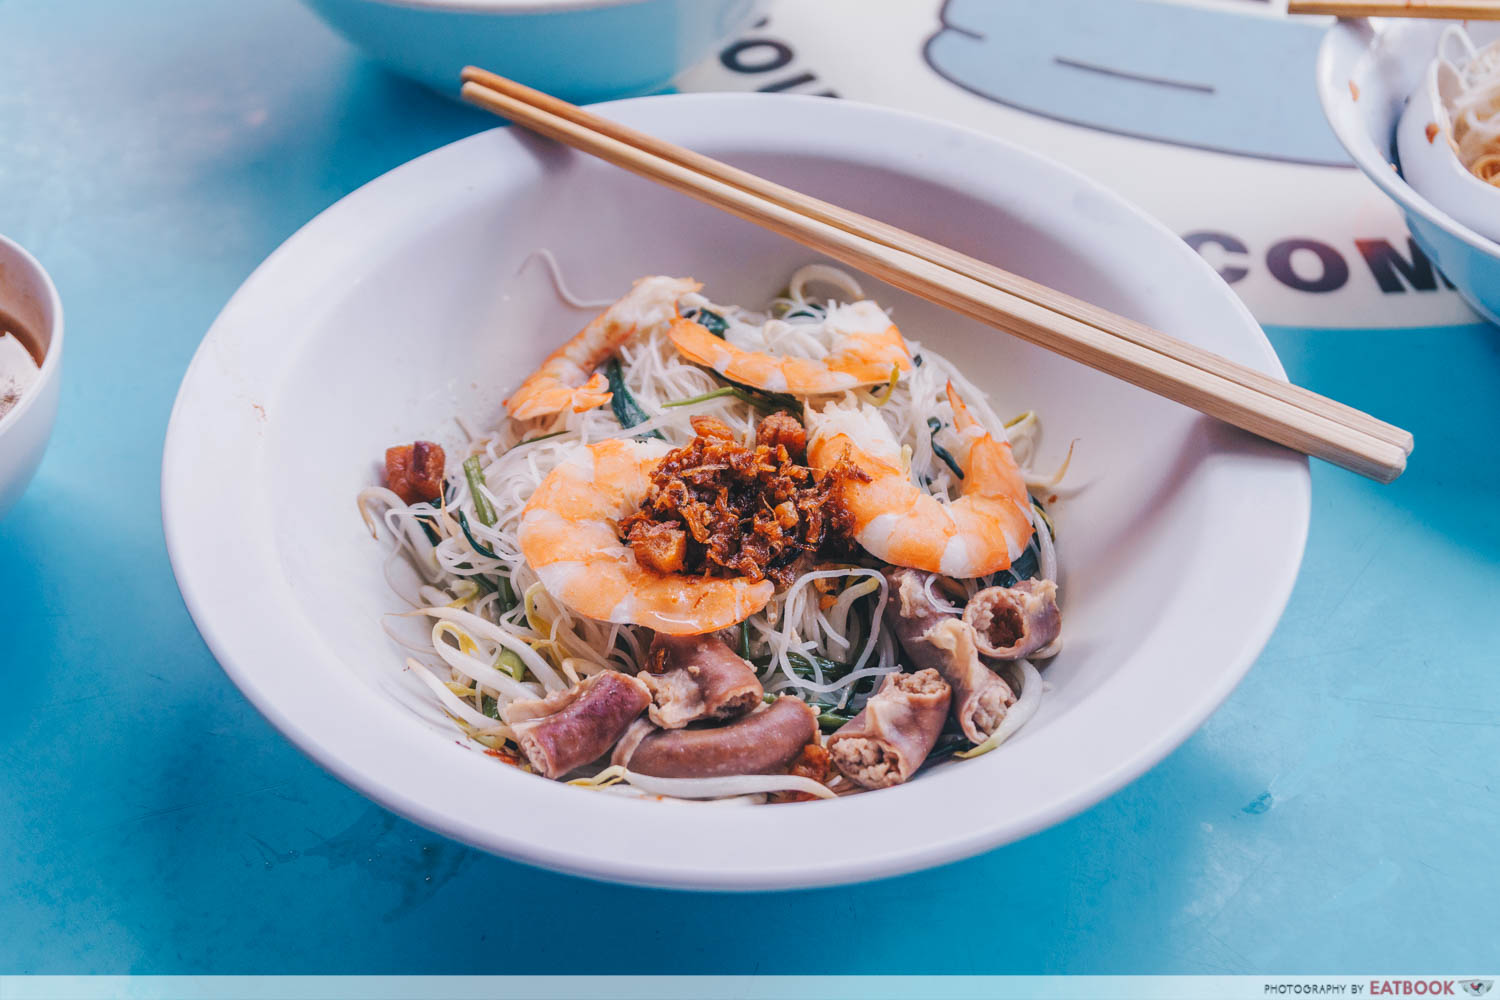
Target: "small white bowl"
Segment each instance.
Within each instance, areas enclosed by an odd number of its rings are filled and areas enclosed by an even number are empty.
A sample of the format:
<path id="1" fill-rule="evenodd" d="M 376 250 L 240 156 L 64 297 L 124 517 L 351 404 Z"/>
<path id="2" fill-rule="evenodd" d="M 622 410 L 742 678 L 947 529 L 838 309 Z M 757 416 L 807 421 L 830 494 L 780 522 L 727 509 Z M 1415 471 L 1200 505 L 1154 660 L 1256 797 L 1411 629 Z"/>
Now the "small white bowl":
<path id="1" fill-rule="evenodd" d="M 1450 63 L 1434 61 L 1423 75 L 1421 84 L 1409 99 L 1397 125 L 1396 146 L 1402 178 L 1436 207 L 1491 241 L 1500 240 L 1500 188 L 1482 181 L 1462 165 L 1448 138 L 1448 116 L 1442 99 L 1460 87 L 1458 76 Z M 1470 30 L 1471 35 L 1500 34 L 1500 24 Z"/>
<path id="2" fill-rule="evenodd" d="M 870 280 L 867 286 L 908 333 L 959 363 L 1005 413 L 1037 409 L 1046 425 L 1045 460 L 1057 461 L 1076 437 L 1075 477 L 1089 484 L 1057 511 L 1066 648 L 1045 670 L 1051 689 L 1035 718 L 1007 746 L 975 760 L 943 765 L 904 786 L 836 801 L 751 808 L 635 801 L 547 782 L 464 747 L 381 627 L 382 614 L 402 609 L 381 571 L 389 545 L 372 542 L 356 511 L 355 493 L 379 479 L 379 456 L 394 442 L 451 437 L 455 413 L 477 428 L 494 423 L 508 389 L 586 319 L 561 303 L 531 252 L 551 248 L 580 296 L 616 296 L 642 273 L 693 274 L 720 301 L 764 302 L 810 254 L 787 240 L 603 163 L 507 127 L 474 136 L 407 163 L 333 205 L 285 243 L 244 283 L 210 330 L 183 381 L 168 430 L 162 484 L 165 537 L 188 610 L 229 675 L 278 728 L 327 768 L 388 807 L 457 839 L 528 862 L 612 880 L 679 887 L 769 889 L 876 878 L 955 859 L 1025 836 L 1076 813 L 1135 778 L 1185 739 L 1238 683 L 1274 627 L 1296 577 L 1309 517 L 1307 460 L 1141 390 Z M 702 94 L 624 101 L 599 110 L 614 119 L 926 235 L 1280 376 L 1283 372 L 1260 328 L 1216 273 L 1174 234 L 1093 181 L 1010 143 L 938 121 L 850 102 L 782 95 Z"/>
<path id="3" fill-rule="evenodd" d="M 1317 81 L 1322 108 L 1336 135 L 1358 167 L 1403 210 L 1413 238 L 1470 304 L 1492 322 L 1500 322 L 1500 244 L 1480 231 L 1500 222 L 1495 209 L 1495 191 L 1465 172 L 1454 157 L 1440 146 L 1442 136 L 1425 151 L 1427 114 L 1406 115 L 1408 132 L 1402 150 L 1417 149 L 1412 178 L 1398 173 L 1397 133 L 1410 97 L 1424 113 L 1435 111 L 1427 80 L 1440 34 L 1450 22 L 1395 18 L 1382 22 L 1354 19 L 1337 22 L 1326 35 L 1318 58 Z M 1500 36 L 1500 25 L 1471 21 L 1468 31 L 1480 47 Z M 1446 154 L 1447 166 L 1434 154 Z"/>
<path id="4" fill-rule="evenodd" d="M 764 4 L 762 0 L 304 0 L 332 27 L 391 69 L 447 95 L 458 97 L 460 72 L 465 65 L 476 64 L 579 104 L 648 93 L 662 89 L 676 74 L 709 54 L 721 42 L 751 23 Z"/>
<path id="5" fill-rule="evenodd" d="M 20 497 L 36 471 L 48 443 L 57 415 L 63 348 L 63 313 L 58 293 L 48 274 L 31 254 L 5 236 L 0 236 L 0 310 L 11 315 L 42 341 L 43 361 L 36 381 L 22 394 L 19 402 L 0 419 L 0 517 L 4 516 Z"/>

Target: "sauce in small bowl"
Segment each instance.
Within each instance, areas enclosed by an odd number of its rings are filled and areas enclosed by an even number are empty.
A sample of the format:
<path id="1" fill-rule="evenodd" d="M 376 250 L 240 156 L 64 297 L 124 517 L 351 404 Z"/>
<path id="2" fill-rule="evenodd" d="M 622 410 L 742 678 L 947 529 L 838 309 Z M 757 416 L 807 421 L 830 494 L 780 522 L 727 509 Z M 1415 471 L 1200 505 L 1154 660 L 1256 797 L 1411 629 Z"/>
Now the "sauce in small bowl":
<path id="1" fill-rule="evenodd" d="M 40 262 L 12 240 L 0 234 L 0 519 L 16 503 L 36 472 L 51 435 L 58 408 L 63 348 L 63 314 L 58 292 Z"/>
<path id="2" fill-rule="evenodd" d="M 19 403 L 23 395 L 33 387 L 40 376 L 44 355 L 40 339 L 28 331 L 19 321 L 5 311 L 0 311 L 0 419 Z"/>

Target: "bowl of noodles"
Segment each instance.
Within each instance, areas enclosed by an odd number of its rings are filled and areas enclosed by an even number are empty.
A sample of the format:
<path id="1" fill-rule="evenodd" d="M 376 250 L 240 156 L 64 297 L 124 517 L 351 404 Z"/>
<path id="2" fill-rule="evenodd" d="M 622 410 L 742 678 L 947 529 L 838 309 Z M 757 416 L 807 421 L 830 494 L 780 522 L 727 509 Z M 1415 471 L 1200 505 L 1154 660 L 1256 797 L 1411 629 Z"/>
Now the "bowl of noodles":
<path id="1" fill-rule="evenodd" d="M 174 570 L 193 618 L 230 677 L 285 735 L 343 779 L 391 809 L 460 840 L 530 863 L 616 881 L 695 888 L 774 889 L 881 877 L 969 855 L 1045 828 L 1118 789 L 1184 740 L 1243 676 L 1276 623 L 1298 569 L 1309 514 L 1306 460 L 808 254 L 774 235 L 515 130 L 494 130 L 435 151 L 376 180 L 323 213 L 271 256 L 226 306 L 183 380 L 163 461 L 163 514 Z M 1260 330 L 1216 274 L 1168 231 L 1088 180 L 1017 147 L 931 120 L 845 102 L 755 95 L 698 95 L 616 102 L 604 112 L 629 124 L 912 229 L 1276 374 L 1282 371 Z"/>
<path id="2" fill-rule="evenodd" d="M 1495 323 L 1500 317 L 1500 133 L 1500 26 L 1484 22 L 1462 23 L 1398 18 L 1382 22 L 1353 19 L 1335 23 L 1324 40 L 1318 60 L 1318 89 L 1325 115 L 1354 162 L 1403 212 L 1413 239 L 1476 310 Z"/>

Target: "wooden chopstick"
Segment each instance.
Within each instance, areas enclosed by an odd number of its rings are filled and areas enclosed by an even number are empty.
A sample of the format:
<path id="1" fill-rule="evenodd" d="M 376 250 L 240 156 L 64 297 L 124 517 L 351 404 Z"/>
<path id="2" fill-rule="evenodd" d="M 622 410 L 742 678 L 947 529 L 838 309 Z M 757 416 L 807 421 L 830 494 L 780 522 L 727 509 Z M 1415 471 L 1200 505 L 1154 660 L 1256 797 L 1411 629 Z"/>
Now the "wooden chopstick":
<path id="1" fill-rule="evenodd" d="M 1441 19 L 1491 20 L 1500 19 L 1500 3 L 1495 0 L 1289 0 L 1288 14 L 1329 14 L 1341 17 L 1395 17 Z"/>
<path id="2" fill-rule="evenodd" d="M 1411 452 L 1414 444 L 1412 434 L 1361 411 L 1170 336 L 1152 328 L 901 229 L 785 187 L 696 152 L 598 116 L 569 103 L 472 65 L 463 71 L 464 82 L 473 82 L 612 138 L 777 203 L 838 228 L 911 253 L 996 288 L 1191 365 L 1241 383 L 1273 397 L 1354 427 Z"/>
<path id="3" fill-rule="evenodd" d="M 461 91 L 465 98 L 514 122 L 786 236 L 893 285 L 1266 438 L 1387 483 L 1404 471 L 1406 453 L 1400 445 L 1154 350 L 1002 290 L 907 251 L 843 229 L 620 140 L 470 79 Z"/>

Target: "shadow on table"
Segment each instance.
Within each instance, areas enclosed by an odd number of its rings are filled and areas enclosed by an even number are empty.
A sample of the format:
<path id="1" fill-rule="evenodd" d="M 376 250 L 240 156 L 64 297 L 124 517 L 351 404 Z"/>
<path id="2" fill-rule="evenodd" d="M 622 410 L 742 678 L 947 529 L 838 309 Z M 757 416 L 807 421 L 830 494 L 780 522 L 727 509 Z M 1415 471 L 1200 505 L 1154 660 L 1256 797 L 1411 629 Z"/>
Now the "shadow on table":
<path id="1" fill-rule="evenodd" d="M 1069 822 L 1019 843 L 940 869 L 862 885 L 780 893 L 706 894 L 615 886 L 533 869 L 465 848 L 386 812 L 286 758 L 281 742 L 267 752 L 267 733 L 228 734 L 234 743 L 277 759 L 264 773 L 288 779 L 270 794 L 298 802 L 289 810 L 260 790 L 236 802 L 204 797 L 171 823 L 148 821 L 131 830 L 135 846 L 122 857 L 149 868 L 179 918 L 200 911 L 225 924 L 213 962 L 214 971 L 262 971 L 270 953 L 279 972 L 535 973 L 558 972 L 794 973 L 1144 971 L 1167 955 L 1209 861 L 1211 828 L 1180 825 L 1185 800 L 1234 823 L 1257 784 L 1195 740 L 1130 788 Z M 204 745 L 182 717 L 181 752 L 160 763 L 158 797 L 174 802 L 183 786 L 237 788 L 250 784 L 240 759 Z M 139 971 L 190 971 L 205 958 L 193 953 L 183 961 L 157 956 Z M 1243 969 L 1226 956 L 1194 954 L 1185 959 L 1208 971 Z M 227 918 L 210 901 L 226 891 L 244 899 L 244 911 Z M 252 925 L 259 953 L 237 950 L 232 929 Z M 774 955 L 754 943 L 765 933 L 778 942 Z M 768 843 L 767 851 L 796 852 L 796 843 Z"/>
<path id="2" fill-rule="evenodd" d="M 62 651 L 42 648 L 32 643 L 38 631 L 25 625 L 49 616 L 56 617 L 65 613 L 58 598 L 63 586 L 47 568 L 57 555 L 57 540 L 52 534 L 55 526 L 43 497 L 53 486 L 45 465 L 12 511 L 0 521 L 0 600 L 4 607 L 0 615 L 0 680 L 6 695 L 0 699 L 0 744 L 21 725 L 29 707 L 45 696 L 49 666 L 61 657 Z"/>
<path id="3" fill-rule="evenodd" d="M 1500 473 L 1496 460 L 1500 422 L 1500 329 L 1486 324 L 1410 330 L 1302 330 L 1274 327 L 1266 329 L 1293 380 L 1410 430 L 1416 442 L 1405 473 L 1395 482 L 1385 486 L 1338 474 L 1339 502 L 1386 510 L 1391 518 L 1415 518 L 1437 542 L 1466 549 L 1474 559 L 1500 563 Z M 1390 559 L 1420 561 L 1420 553 L 1392 553 Z"/>
<path id="4" fill-rule="evenodd" d="M 500 120 L 397 76 L 362 58 L 348 62 L 341 78 L 320 82 L 320 86 L 338 92 L 335 100 L 323 99 L 269 109 L 264 123 L 237 136 L 242 145 L 226 158 L 206 165 L 199 181 L 215 192 L 222 191 L 228 204 L 251 209 L 244 222 L 259 232 L 254 241 L 267 253 L 311 218 L 353 190 L 413 158 L 461 138 L 500 125 Z"/>
<path id="5" fill-rule="evenodd" d="M 1201 745 L 1190 744 L 1147 778 L 1072 821 L 1013 845 L 939 869 L 862 885 L 769 894 L 701 894 L 620 887 L 547 873 L 471 852 L 453 889 L 526 900 L 527 922 L 540 927 L 574 927 L 584 913 L 623 932 L 588 936 L 589 969 L 599 971 L 871 973 L 1038 972 L 1091 965 L 1095 971 L 1143 967 L 1142 957 L 1160 954 L 1196 890 L 1205 831 L 1175 826 L 1182 801 L 1218 801 L 1223 816 L 1234 816 L 1253 779 L 1235 777 Z M 577 941 L 529 942 L 525 955 L 449 957 L 471 971 L 554 971 L 568 967 Z M 773 932 L 785 951 L 767 955 L 753 945 L 758 932 Z M 371 831 L 389 829 L 373 813 L 360 821 Z M 772 844 L 766 849 L 795 853 L 796 843 Z M 358 844 L 365 838 L 345 832 L 346 843 Z M 973 934 L 975 927 L 991 927 L 993 934 Z"/>

